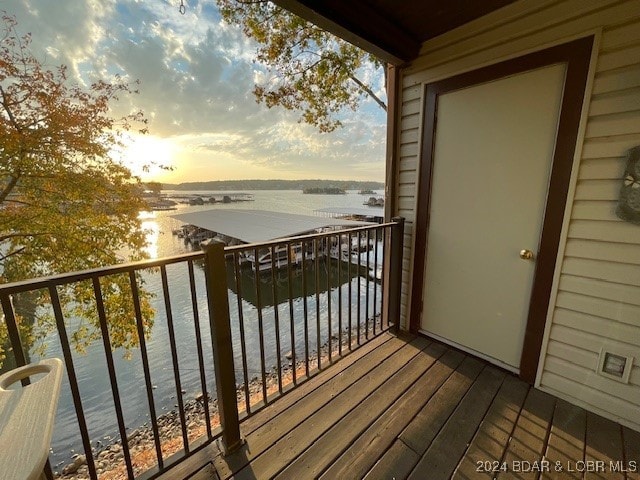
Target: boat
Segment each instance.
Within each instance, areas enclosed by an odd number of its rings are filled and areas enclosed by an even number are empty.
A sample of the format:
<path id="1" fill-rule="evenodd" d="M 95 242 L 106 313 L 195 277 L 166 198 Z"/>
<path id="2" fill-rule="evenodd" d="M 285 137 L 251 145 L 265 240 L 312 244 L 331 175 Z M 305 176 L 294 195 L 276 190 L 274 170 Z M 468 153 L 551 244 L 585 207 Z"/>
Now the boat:
<path id="1" fill-rule="evenodd" d="M 302 244 L 292 244 L 287 249 L 287 245 L 277 245 L 273 249 L 265 248 L 259 250 L 257 260 L 254 254 L 248 252 L 245 256 L 245 260 L 250 266 L 253 271 L 259 273 L 271 271 L 274 266 L 278 269 L 287 267 L 290 259 L 292 265 L 298 265 L 304 261 L 312 261 L 315 257 L 311 244 L 307 244 L 307 248 L 304 250 Z"/>

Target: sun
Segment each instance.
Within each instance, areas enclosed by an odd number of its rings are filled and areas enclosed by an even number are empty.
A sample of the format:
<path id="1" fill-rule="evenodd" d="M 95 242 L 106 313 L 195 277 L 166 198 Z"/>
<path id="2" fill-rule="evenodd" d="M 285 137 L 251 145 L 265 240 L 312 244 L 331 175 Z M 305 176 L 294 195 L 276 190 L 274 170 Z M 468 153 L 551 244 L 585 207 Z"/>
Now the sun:
<path id="1" fill-rule="evenodd" d="M 154 178 L 164 172 L 167 167 L 171 167 L 174 160 L 175 146 L 171 140 L 148 135 L 131 135 L 124 144 L 121 157 L 123 164 L 129 168 L 133 174 L 140 177 L 144 180 L 149 180 Z"/>

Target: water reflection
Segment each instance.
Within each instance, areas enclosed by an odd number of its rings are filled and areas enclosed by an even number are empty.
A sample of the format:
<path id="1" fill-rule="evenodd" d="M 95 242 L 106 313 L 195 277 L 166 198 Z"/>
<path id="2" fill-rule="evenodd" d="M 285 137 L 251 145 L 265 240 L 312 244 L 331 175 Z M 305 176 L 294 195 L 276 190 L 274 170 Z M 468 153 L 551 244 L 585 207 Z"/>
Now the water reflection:
<path id="1" fill-rule="evenodd" d="M 145 231 L 147 244 L 144 250 L 149 256 L 150 258 L 154 259 L 158 258 L 159 252 L 159 236 L 165 232 L 161 232 L 157 217 L 156 212 L 140 212 L 138 217 L 141 221 L 141 228 Z"/>
<path id="2" fill-rule="evenodd" d="M 350 269 L 346 263 L 324 257 L 317 262 L 317 272 L 315 262 L 309 261 L 303 270 L 302 264 L 293 265 L 290 269 L 280 268 L 273 272 L 263 272 L 258 275 L 258 282 L 252 268 L 247 264 L 239 266 L 237 272 L 232 261 L 227 262 L 227 282 L 230 290 L 256 308 L 271 307 L 288 301 L 290 297 L 294 300 L 318 293 L 325 294 L 329 291 L 347 283 L 358 276 L 358 270 L 355 265 Z"/>

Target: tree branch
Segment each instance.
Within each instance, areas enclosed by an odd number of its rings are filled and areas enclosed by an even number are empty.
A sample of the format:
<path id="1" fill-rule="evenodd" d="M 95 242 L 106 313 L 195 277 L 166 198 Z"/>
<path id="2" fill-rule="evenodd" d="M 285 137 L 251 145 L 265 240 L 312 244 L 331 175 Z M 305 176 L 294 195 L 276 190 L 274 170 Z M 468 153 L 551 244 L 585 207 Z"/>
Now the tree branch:
<path id="1" fill-rule="evenodd" d="M 360 88 L 362 90 L 371 98 L 386 112 L 387 110 L 387 105 L 365 84 L 356 77 L 350 74 L 350 79 L 356 83 Z"/>
<path id="2" fill-rule="evenodd" d="M 22 247 L 18 249 L 13 251 L 6 254 L 0 254 L 0 261 L 4 261 L 10 257 L 17 255 L 23 252 L 26 248 L 27 247 Z"/>
<path id="3" fill-rule="evenodd" d="M 20 134 L 21 129 L 17 122 L 12 110 L 11 109 L 4 89 L 0 84 L 0 93 L 2 97 L 2 103 L 11 123 Z"/>
<path id="4" fill-rule="evenodd" d="M 9 181 L 5 186 L 0 193 L 0 204 L 4 202 L 8 196 L 12 191 L 16 185 L 21 175 L 17 174 L 13 174 L 12 176 L 11 174 Z"/>

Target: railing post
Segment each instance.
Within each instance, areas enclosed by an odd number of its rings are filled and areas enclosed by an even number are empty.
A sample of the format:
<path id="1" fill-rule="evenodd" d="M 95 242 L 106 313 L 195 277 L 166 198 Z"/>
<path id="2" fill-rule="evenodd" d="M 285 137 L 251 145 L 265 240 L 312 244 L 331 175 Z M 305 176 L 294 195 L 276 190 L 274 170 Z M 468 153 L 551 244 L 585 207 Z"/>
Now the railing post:
<path id="1" fill-rule="evenodd" d="M 387 321 L 393 321 L 394 326 L 393 331 L 398 334 L 400 324 L 402 267 L 404 232 L 404 217 L 395 217 L 391 220 L 396 224 L 391 227 L 389 255 L 390 253 L 389 268 L 388 298 L 387 305 Z"/>
<path id="2" fill-rule="evenodd" d="M 236 391 L 235 369 L 234 365 L 231 333 L 226 268 L 224 254 L 224 244 L 220 242 L 213 242 L 203 247 L 205 254 L 205 276 L 214 361 L 214 367 L 218 405 L 218 411 L 222 430 L 223 454 L 228 454 L 239 448 L 243 442 L 240 435 L 238 409 Z"/>
<path id="3" fill-rule="evenodd" d="M 15 362 L 17 367 L 21 367 L 26 365 L 27 361 L 20 337 L 19 330 L 16 320 L 14 310 L 11 299 L 9 295 L 2 294 L 0 296 L 0 300 L 11 345 Z M 23 385 L 28 385 L 28 377 L 25 384 L 23 380 Z"/>

